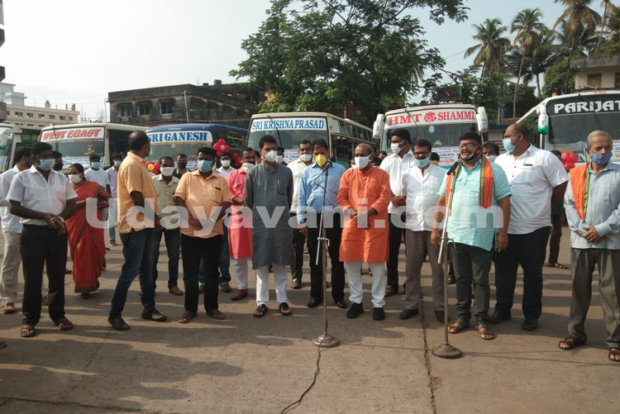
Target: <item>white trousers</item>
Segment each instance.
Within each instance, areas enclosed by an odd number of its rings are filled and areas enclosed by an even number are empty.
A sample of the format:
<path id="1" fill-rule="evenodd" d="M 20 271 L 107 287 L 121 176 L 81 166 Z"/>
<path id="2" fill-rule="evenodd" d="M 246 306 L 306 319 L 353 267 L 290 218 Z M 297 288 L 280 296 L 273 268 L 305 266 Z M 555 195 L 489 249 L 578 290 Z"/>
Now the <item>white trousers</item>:
<path id="1" fill-rule="evenodd" d="M 248 265 L 249 258 L 242 259 L 234 259 L 234 268 L 236 276 L 237 284 L 237 288 L 240 290 L 244 290 L 248 289 L 249 264 Z"/>
<path id="2" fill-rule="evenodd" d="M 384 275 L 384 263 L 368 263 L 369 267 L 372 273 L 372 303 L 374 308 L 383 308 L 385 304 L 385 300 L 386 281 Z M 361 272 L 363 261 L 359 260 L 344 263 L 348 276 L 348 280 L 350 292 L 350 300 L 352 303 L 361 304 L 363 297 L 363 288 Z"/>
<path id="3" fill-rule="evenodd" d="M 14 304 L 17 300 L 18 290 L 18 278 L 20 265 L 22 260 L 20 250 L 20 245 L 21 233 L 3 233 L 4 241 L 4 258 L 2 264 L 0 278 L 0 300 L 3 304 L 12 303 Z"/>
<path id="4" fill-rule="evenodd" d="M 269 300 L 269 265 L 256 269 L 256 274 L 257 278 L 256 285 L 256 300 L 257 306 L 264 305 L 268 306 Z M 287 288 L 288 274 L 286 266 L 273 264 L 273 269 L 275 282 L 276 298 L 278 304 L 284 303 L 288 303 L 286 288 Z"/>

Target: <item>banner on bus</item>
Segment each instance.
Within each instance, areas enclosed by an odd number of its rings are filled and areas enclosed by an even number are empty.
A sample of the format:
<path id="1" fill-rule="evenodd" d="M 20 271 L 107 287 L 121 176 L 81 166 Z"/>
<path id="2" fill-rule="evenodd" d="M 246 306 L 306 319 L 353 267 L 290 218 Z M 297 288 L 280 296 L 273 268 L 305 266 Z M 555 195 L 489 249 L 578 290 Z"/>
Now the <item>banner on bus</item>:
<path id="1" fill-rule="evenodd" d="M 612 161 L 616 162 L 620 162 L 620 140 L 616 140 L 614 141 L 613 142 L 613 152 Z"/>
<path id="2" fill-rule="evenodd" d="M 86 127 L 84 128 L 76 128 L 52 130 L 47 130 L 41 134 L 41 142 L 65 140 L 81 140 L 104 139 L 104 127 Z"/>
<path id="3" fill-rule="evenodd" d="M 442 166 L 450 166 L 458 161 L 459 149 L 458 147 L 433 147 L 433 152 L 435 152 L 439 155 L 440 159 L 440 163 L 438 163 Z"/>
<path id="4" fill-rule="evenodd" d="M 165 132 L 151 132 L 147 134 L 151 143 L 154 144 L 174 143 L 193 142 L 208 143 L 213 142 L 212 134 L 208 131 L 167 131 Z"/>
<path id="5" fill-rule="evenodd" d="M 439 110 L 432 110 L 426 111 L 405 113 L 401 114 L 388 116 L 386 122 L 388 126 L 401 125 L 405 126 L 416 125 L 425 125 L 449 123 L 476 123 L 476 113 L 474 109 L 441 109 Z"/>
<path id="6" fill-rule="evenodd" d="M 251 128 L 252 131 L 263 131 L 286 130 L 327 130 L 326 118 L 295 117 L 297 118 L 282 118 L 259 120 L 253 120 Z"/>

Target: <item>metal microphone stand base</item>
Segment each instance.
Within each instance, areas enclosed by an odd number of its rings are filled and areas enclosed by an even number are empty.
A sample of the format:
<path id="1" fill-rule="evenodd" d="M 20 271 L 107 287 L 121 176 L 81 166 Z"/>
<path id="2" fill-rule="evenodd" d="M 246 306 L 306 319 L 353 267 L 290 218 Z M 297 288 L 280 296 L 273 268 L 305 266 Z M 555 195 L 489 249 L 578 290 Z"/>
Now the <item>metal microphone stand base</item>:
<path id="1" fill-rule="evenodd" d="M 324 333 L 319 336 L 313 340 L 314 345 L 324 348 L 331 348 L 335 347 L 339 345 L 339 340 L 331 335 L 327 333 Z"/>
<path id="2" fill-rule="evenodd" d="M 432 353 L 436 356 L 442 358 L 448 359 L 452 359 L 460 357 L 463 353 L 458 349 L 448 343 L 444 344 L 439 346 L 433 349 Z"/>

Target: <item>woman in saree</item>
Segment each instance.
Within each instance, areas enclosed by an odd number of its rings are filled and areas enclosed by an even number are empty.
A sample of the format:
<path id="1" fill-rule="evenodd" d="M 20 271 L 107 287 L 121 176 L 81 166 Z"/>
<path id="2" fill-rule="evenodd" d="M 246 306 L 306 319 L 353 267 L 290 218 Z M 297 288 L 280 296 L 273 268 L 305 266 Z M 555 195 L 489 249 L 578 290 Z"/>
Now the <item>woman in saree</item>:
<path id="1" fill-rule="evenodd" d="M 100 287 L 98 279 L 105 267 L 105 246 L 103 228 L 95 228 L 92 224 L 102 222 L 102 210 L 108 207 L 109 195 L 104 188 L 94 181 L 86 181 L 84 174 L 84 167 L 80 164 L 72 164 L 69 168 L 69 178 L 73 187 L 77 194 L 76 202 L 78 209 L 72 217 L 66 221 L 70 253 L 73 263 L 73 275 L 76 293 L 80 293 L 82 298 L 86 298 Z M 90 198 L 96 200 L 96 210 L 87 209 L 87 202 Z"/>

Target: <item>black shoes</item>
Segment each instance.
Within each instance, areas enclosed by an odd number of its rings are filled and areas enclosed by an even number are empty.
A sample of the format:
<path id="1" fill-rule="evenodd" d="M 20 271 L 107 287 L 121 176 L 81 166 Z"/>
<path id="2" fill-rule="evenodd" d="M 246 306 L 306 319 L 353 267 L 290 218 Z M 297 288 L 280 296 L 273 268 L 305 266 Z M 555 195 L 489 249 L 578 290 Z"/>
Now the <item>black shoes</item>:
<path id="1" fill-rule="evenodd" d="M 293 281 L 292 288 L 295 289 L 301 289 L 302 285 L 302 283 L 300 279 L 298 278 L 294 278 Z"/>
<path id="2" fill-rule="evenodd" d="M 350 319 L 354 319 L 356 318 L 363 313 L 364 313 L 363 305 L 362 304 L 352 303 L 351 307 L 347 312 L 346 317 Z"/>
<path id="3" fill-rule="evenodd" d="M 410 319 L 410 318 L 419 314 L 419 309 L 405 309 L 400 313 L 399 318 L 399 319 L 404 320 Z"/>
<path id="4" fill-rule="evenodd" d="M 339 299 L 334 301 L 337 307 L 341 309 L 345 309 L 348 308 L 348 305 L 345 299 Z"/>
<path id="5" fill-rule="evenodd" d="M 538 326 L 537 319 L 533 318 L 525 318 L 525 320 L 522 326 L 522 329 L 529 331 L 533 331 L 537 329 Z"/>
<path id="6" fill-rule="evenodd" d="M 445 321 L 445 311 L 443 310 L 435 310 L 435 315 L 439 322 L 444 323 Z"/>
<path id="7" fill-rule="evenodd" d="M 376 308 L 376 306 L 373 310 L 373 320 L 377 321 L 381 321 L 385 319 L 385 313 L 383 308 Z"/>
<path id="8" fill-rule="evenodd" d="M 321 304 L 322 304 L 323 301 L 319 299 L 313 297 L 308 301 L 307 306 L 307 307 L 312 308 L 314 308 Z"/>
<path id="9" fill-rule="evenodd" d="M 112 327 L 116 330 L 122 331 L 129 330 L 130 326 L 126 324 L 122 317 L 118 317 L 113 319 L 109 318 L 108 317 L 108 321 Z"/>
<path id="10" fill-rule="evenodd" d="M 489 318 L 489 323 L 494 324 L 499 324 L 505 321 L 507 321 L 511 320 L 511 314 L 509 313 L 503 313 L 499 311 L 496 310 Z"/>
<path id="11" fill-rule="evenodd" d="M 167 317 L 163 315 L 157 310 L 156 309 L 151 313 L 143 313 L 142 315 L 142 319 L 154 321 L 159 322 L 165 322 L 167 319 Z"/>

